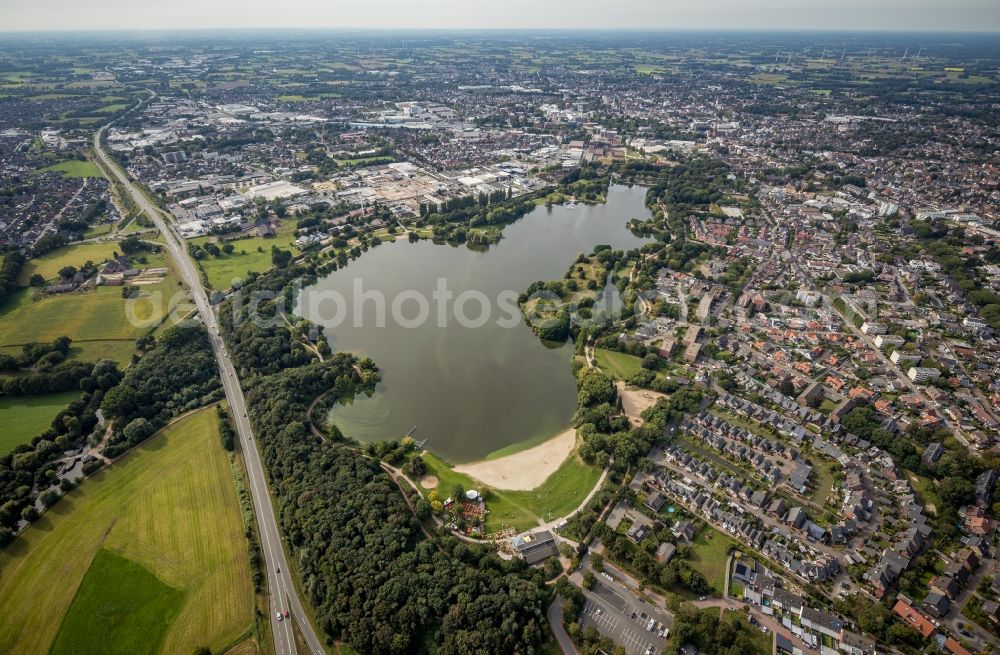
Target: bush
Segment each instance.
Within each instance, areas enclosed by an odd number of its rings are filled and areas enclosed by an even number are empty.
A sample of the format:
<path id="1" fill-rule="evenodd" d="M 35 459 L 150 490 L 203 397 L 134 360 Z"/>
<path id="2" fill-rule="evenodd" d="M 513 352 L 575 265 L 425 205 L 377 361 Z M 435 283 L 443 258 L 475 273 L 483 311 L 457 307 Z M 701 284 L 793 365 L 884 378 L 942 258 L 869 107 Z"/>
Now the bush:
<path id="1" fill-rule="evenodd" d="M 42 503 L 46 508 L 50 508 L 58 502 L 61 496 L 57 491 L 51 489 L 46 491 L 41 494 L 40 499 Z"/>

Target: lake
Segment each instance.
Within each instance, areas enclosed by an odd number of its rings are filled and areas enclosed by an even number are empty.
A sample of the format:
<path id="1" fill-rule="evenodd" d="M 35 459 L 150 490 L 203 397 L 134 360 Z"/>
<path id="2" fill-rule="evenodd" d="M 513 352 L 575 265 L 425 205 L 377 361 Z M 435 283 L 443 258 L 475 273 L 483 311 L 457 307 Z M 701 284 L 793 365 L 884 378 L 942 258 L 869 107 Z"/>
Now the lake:
<path id="1" fill-rule="evenodd" d="M 515 299 L 532 281 L 562 278 L 580 252 L 590 253 L 597 244 L 625 250 L 639 247 L 647 240 L 634 236 L 625 226 L 629 218 L 650 218 L 645 202 L 645 187 L 611 186 L 605 205 L 538 208 L 504 229 L 502 242 L 480 251 L 422 241 L 413 243 L 404 240 L 380 245 L 304 290 L 298 300 L 297 312 L 321 326 L 334 351 L 347 351 L 372 358 L 383 374 L 375 395 L 335 407 L 330 417 L 346 435 L 364 441 L 401 438 L 415 425 L 414 439 L 428 439 L 427 447 L 456 464 L 476 460 L 502 449 L 538 443 L 566 429 L 576 406 L 576 388 L 570 365 L 574 352 L 572 344 L 542 344 L 521 317 Z M 382 310 L 376 297 L 384 298 Z"/>

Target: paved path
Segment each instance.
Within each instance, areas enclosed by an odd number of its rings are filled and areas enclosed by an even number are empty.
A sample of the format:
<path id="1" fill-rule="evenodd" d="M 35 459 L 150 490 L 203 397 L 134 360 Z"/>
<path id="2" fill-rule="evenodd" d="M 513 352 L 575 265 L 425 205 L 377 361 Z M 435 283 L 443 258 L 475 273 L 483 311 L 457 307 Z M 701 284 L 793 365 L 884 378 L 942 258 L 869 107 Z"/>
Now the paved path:
<path id="1" fill-rule="evenodd" d="M 211 345 L 218 364 L 225 393 L 234 418 L 247 469 L 248 480 L 260 537 L 269 594 L 269 613 L 275 653 L 279 655 L 294 655 L 297 651 L 292 622 L 282 618 L 286 611 L 294 618 L 310 651 L 316 655 L 322 655 L 325 651 L 299 598 L 298 593 L 289 576 L 289 570 L 262 463 L 247 415 L 246 405 L 240 384 L 219 332 L 217 320 L 199 276 L 182 243 L 169 227 L 165 214 L 149 200 L 137 184 L 133 182 L 103 148 L 101 138 L 113 121 L 94 134 L 94 149 L 107 170 L 126 188 L 139 208 L 152 220 L 164 238 L 167 250 L 196 304 L 199 316 L 208 329 Z"/>
<path id="2" fill-rule="evenodd" d="M 564 655 L 579 655 L 579 653 L 564 627 L 562 619 L 563 614 L 562 599 L 558 594 L 548 610 L 547 615 L 551 628 L 561 650 Z"/>

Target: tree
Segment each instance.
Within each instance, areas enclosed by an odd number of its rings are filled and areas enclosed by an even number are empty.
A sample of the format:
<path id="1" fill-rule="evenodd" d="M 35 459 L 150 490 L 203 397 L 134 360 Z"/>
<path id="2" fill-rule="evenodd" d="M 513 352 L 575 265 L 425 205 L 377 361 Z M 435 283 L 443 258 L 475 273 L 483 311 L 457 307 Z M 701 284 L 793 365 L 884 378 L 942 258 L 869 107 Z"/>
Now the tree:
<path id="1" fill-rule="evenodd" d="M 786 396 L 793 397 L 795 396 L 795 387 L 793 382 L 790 377 L 786 377 L 782 380 L 779 388 L 782 394 Z"/>
<path id="2" fill-rule="evenodd" d="M 937 492 L 938 496 L 944 504 L 957 510 L 961 507 L 972 503 L 975 498 L 975 489 L 973 483 L 967 478 L 951 476 L 946 478 L 939 484 Z"/>
<path id="3" fill-rule="evenodd" d="M 582 586 L 588 590 L 592 590 L 596 585 L 597 580 L 592 571 L 588 570 L 584 570 L 582 578 Z"/>
<path id="4" fill-rule="evenodd" d="M 130 442 L 135 443 L 141 442 L 150 436 L 153 431 L 153 427 L 147 419 L 140 417 L 128 423 L 124 429 L 124 435 Z"/>
<path id="5" fill-rule="evenodd" d="M 71 266 L 64 266 L 59 270 L 59 274 L 60 278 L 65 279 L 70 279 L 74 277 L 78 271 L 75 267 Z"/>
<path id="6" fill-rule="evenodd" d="M 130 236 L 120 241 L 119 246 L 124 254 L 129 255 L 148 249 L 148 247 L 141 239 L 136 236 Z"/>
<path id="7" fill-rule="evenodd" d="M 45 278 L 38 273 L 32 275 L 29 281 L 30 286 L 35 287 L 39 287 L 45 285 Z"/>
<path id="8" fill-rule="evenodd" d="M 50 489 L 41 494 L 40 499 L 43 504 L 46 508 L 50 508 L 58 502 L 61 496 L 57 491 Z"/>
<path id="9" fill-rule="evenodd" d="M 273 245 L 271 251 L 273 265 L 278 268 L 287 268 L 292 258 L 292 253 L 289 251 L 280 249 Z"/>

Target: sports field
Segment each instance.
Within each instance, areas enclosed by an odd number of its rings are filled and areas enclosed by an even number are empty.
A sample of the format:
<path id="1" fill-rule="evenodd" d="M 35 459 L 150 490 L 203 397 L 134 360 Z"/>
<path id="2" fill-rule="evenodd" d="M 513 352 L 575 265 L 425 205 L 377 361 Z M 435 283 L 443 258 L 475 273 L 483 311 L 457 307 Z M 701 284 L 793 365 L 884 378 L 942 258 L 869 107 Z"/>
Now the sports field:
<path id="1" fill-rule="evenodd" d="M 189 654 L 203 644 L 216 652 L 246 632 L 253 618 L 253 599 L 248 554 L 230 462 L 221 446 L 215 410 L 205 409 L 180 420 L 106 470 L 98 473 L 64 498 L 0 554 L 0 653 L 70 653 L 81 655 L 112 652 Z M 123 602 L 133 602 L 135 611 L 123 611 Z M 124 601 L 118 592 L 134 593 L 132 600 Z"/>

